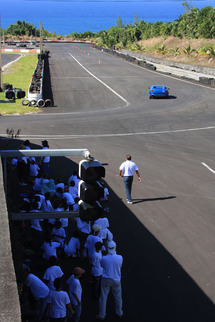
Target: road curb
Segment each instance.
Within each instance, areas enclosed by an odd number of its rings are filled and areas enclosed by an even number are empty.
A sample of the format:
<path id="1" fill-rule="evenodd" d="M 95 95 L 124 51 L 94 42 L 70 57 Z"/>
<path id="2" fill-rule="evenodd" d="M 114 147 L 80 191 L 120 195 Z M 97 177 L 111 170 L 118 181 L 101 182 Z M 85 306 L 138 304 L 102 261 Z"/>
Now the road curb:
<path id="1" fill-rule="evenodd" d="M 2 48 L 1 51 L 3 53 L 40 53 L 40 49 L 13 49 L 7 48 L 9 49 Z"/>

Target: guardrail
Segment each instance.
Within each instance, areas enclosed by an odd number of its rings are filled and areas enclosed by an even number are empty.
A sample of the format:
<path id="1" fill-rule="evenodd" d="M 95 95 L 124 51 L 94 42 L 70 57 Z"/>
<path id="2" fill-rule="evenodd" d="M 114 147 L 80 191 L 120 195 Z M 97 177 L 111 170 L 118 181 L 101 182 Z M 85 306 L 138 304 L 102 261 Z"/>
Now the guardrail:
<path id="1" fill-rule="evenodd" d="M 88 149 L 32 149 L 30 150 L 0 150 L 0 157 L 3 158 L 4 164 L 4 189 L 6 194 L 7 192 L 7 157 L 17 157 L 24 156 L 28 157 L 55 156 L 83 156 L 84 158 L 88 158 L 90 157 L 90 153 Z"/>

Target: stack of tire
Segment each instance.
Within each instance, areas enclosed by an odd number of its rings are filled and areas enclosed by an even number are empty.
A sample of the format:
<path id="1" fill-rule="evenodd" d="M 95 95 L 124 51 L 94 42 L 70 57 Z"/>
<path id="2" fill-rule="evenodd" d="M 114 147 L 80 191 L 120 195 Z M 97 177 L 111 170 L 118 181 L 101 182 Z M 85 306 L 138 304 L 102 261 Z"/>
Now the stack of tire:
<path id="1" fill-rule="evenodd" d="M 38 56 L 38 60 L 37 65 L 33 74 L 32 77 L 28 92 L 28 98 L 24 98 L 22 102 L 23 106 L 35 106 L 39 107 L 52 106 L 52 101 L 49 99 L 44 100 L 43 97 L 43 83 L 44 63 L 44 55 L 46 55 L 46 53 L 44 54 L 39 54 Z"/>

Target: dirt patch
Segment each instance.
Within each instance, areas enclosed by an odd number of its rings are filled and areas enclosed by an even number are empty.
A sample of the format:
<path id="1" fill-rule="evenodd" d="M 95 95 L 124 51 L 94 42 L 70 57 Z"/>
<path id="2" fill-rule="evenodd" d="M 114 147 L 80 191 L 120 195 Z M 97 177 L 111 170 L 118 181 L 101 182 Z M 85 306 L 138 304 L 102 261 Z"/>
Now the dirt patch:
<path id="1" fill-rule="evenodd" d="M 146 39 L 148 40 L 141 40 L 138 44 L 142 49 L 137 51 L 148 54 L 154 57 L 185 63 L 198 65 L 210 67 L 215 67 L 215 54 L 214 56 L 215 39 L 183 39 L 172 36 L 166 38 L 161 37 Z M 211 47 L 212 49 L 211 51 L 207 50 Z"/>
<path id="2" fill-rule="evenodd" d="M 190 45 L 191 47 L 192 48 L 198 50 L 202 47 L 204 47 L 209 44 L 213 46 L 215 45 L 215 39 L 203 39 L 205 38 L 197 39 L 182 39 L 177 37 L 171 36 L 167 38 L 160 37 L 152 38 L 145 40 L 141 40 L 139 43 L 142 47 L 150 49 L 156 46 L 164 45 L 165 46 L 169 49 L 173 48 L 174 49 L 178 48 L 181 50 L 185 49 L 186 47 Z"/>

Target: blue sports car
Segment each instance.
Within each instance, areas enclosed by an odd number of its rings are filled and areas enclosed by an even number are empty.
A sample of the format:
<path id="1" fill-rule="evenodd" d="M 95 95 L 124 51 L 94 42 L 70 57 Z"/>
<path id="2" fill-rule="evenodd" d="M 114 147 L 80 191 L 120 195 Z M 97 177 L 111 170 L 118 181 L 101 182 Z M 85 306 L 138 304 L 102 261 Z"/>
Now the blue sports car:
<path id="1" fill-rule="evenodd" d="M 156 97 L 164 97 L 168 98 L 169 94 L 169 93 L 168 89 L 169 90 L 166 86 L 162 85 L 153 85 L 149 90 L 149 99 L 152 99 Z"/>

